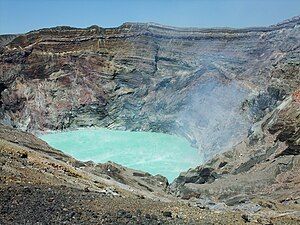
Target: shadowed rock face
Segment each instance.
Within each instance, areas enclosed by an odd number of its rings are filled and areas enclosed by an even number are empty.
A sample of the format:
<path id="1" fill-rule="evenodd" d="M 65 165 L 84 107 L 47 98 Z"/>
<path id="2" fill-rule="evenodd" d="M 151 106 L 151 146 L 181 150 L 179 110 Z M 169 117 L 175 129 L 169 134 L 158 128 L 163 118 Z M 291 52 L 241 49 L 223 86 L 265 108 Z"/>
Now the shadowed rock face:
<path id="1" fill-rule="evenodd" d="M 5 123 L 31 132 L 87 126 L 99 126 L 117 129 L 155 131 L 179 134 L 187 138 L 209 157 L 240 140 L 245 135 L 252 121 L 263 117 L 267 110 L 274 108 L 281 100 L 299 85 L 299 17 L 275 26 L 264 28 L 234 29 L 187 29 L 167 27 L 154 24 L 127 23 L 117 28 L 102 28 L 95 26 L 84 29 L 65 27 L 59 27 L 34 31 L 19 36 L 1 48 L 0 62 L 1 120 Z"/>

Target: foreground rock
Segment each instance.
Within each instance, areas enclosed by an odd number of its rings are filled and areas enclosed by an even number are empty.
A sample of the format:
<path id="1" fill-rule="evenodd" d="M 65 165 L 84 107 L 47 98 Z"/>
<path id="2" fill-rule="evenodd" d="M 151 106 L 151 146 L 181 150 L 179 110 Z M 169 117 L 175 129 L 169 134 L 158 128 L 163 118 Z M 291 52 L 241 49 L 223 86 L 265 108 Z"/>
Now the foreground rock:
<path id="1" fill-rule="evenodd" d="M 196 201 L 184 201 L 169 195 L 166 191 L 166 184 L 161 176 L 154 177 L 140 171 L 134 171 L 112 163 L 102 164 L 95 164 L 91 162 L 80 162 L 50 147 L 44 142 L 27 133 L 12 129 L 5 126 L 0 126 L 0 224 L 7 224 L 128 224 L 247 224 L 299 224 L 299 218 L 293 213 L 295 209 L 291 203 L 296 204 L 296 199 L 288 198 L 282 199 L 279 204 L 276 200 L 264 201 L 262 206 L 267 208 L 278 207 L 273 211 L 263 209 L 258 212 L 248 205 L 242 205 L 246 202 L 242 197 L 228 200 L 226 208 L 211 201 L 207 204 L 200 199 Z M 227 206 L 236 205 L 238 201 L 240 207 L 233 211 Z M 282 213 L 289 207 L 289 212 Z M 211 206 L 210 210 L 207 205 Z"/>

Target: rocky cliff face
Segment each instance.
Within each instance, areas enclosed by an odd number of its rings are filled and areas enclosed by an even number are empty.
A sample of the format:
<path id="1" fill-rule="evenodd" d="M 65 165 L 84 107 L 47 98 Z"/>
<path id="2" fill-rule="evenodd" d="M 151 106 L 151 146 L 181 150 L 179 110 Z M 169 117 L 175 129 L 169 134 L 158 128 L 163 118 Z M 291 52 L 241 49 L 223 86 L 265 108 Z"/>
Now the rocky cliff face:
<path id="1" fill-rule="evenodd" d="M 101 126 L 118 129 L 159 131 L 178 134 L 185 137 L 209 157 L 227 148 L 244 137 L 251 123 L 260 119 L 270 110 L 277 106 L 281 100 L 299 86 L 299 17 L 268 28 L 230 29 L 183 29 L 150 24 L 127 23 L 117 28 L 103 28 L 95 26 L 84 29 L 65 27 L 59 27 L 34 31 L 19 36 L 1 48 L 0 63 L 1 119 L 4 123 L 24 130 L 35 132 L 85 126 Z"/>

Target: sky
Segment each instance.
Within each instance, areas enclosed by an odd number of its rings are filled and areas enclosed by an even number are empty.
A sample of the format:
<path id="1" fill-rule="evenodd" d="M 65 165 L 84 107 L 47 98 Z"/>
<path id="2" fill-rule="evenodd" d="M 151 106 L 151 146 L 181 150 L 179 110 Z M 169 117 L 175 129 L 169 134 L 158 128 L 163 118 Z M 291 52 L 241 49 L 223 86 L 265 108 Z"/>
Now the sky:
<path id="1" fill-rule="evenodd" d="M 0 34 L 15 33 L 23 33 L 37 29 L 62 25 L 66 25 L 76 27 L 87 27 L 95 24 L 104 27 L 115 27 L 120 25 L 125 22 L 154 22 L 167 25 L 182 27 L 233 27 L 235 28 L 257 26 L 265 26 L 272 25 L 294 16 L 300 15 L 300 0 L 0 0 Z"/>

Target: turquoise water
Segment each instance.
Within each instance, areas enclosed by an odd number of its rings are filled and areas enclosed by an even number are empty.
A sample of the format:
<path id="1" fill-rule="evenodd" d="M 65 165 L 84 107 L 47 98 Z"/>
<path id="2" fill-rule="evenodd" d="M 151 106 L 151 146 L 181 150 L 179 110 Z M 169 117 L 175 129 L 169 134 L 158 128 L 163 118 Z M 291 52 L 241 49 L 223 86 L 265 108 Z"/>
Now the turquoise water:
<path id="1" fill-rule="evenodd" d="M 53 147 L 59 149 L 81 161 L 86 161 L 91 160 L 95 162 L 103 163 L 108 161 L 112 161 L 131 168 L 145 171 L 155 175 L 160 174 L 166 177 L 171 181 L 178 176 L 180 172 L 185 171 L 190 168 L 198 165 L 202 162 L 202 158 L 195 148 L 192 148 L 187 140 L 183 138 L 166 134 L 149 132 L 136 132 L 111 130 L 100 128 L 88 128 L 64 132 L 50 133 L 39 137 Z"/>

